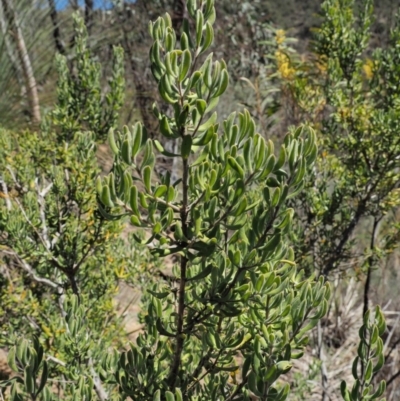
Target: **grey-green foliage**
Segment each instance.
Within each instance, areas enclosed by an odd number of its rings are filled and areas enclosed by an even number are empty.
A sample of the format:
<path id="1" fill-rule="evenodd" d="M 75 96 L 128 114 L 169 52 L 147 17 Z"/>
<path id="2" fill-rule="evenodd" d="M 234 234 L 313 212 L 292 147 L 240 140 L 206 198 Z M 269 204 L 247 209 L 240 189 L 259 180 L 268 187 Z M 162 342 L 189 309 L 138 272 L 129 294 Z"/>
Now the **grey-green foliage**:
<path id="1" fill-rule="evenodd" d="M 2 272 L 0 276 L 0 347 L 12 347 L 17 339 L 35 336 L 44 353 L 44 359 L 52 361 L 48 365 L 49 376 L 52 380 L 52 391 L 61 391 L 65 399 L 74 398 L 74 386 L 79 377 L 96 378 L 95 368 L 99 365 L 103 351 L 112 345 L 119 346 L 124 342 L 125 335 L 122 320 L 118 318 L 113 300 L 121 275 L 127 275 L 134 267 L 121 264 L 126 247 L 122 240 L 118 240 L 122 224 L 103 220 L 97 211 L 96 193 L 93 183 L 100 171 L 96 157 L 95 133 L 87 131 L 83 121 L 75 121 L 75 114 L 67 114 L 56 132 L 51 129 L 37 133 L 28 132 L 14 133 L 0 129 L 0 260 Z M 37 377 L 39 360 L 33 362 L 28 358 L 23 361 L 31 375 L 14 395 L 22 394 L 23 399 L 37 399 L 36 389 L 31 386 Z M 88 92 L 84 82 L 79 80 L 79 85 L 60 89 L 68 94 L 64 104 L 57 104 L 56 110 L 72 108 L 76 105 L 74 97 L 81 98 Z M 63 298 L 75 292 L 81 304 L 79 308 L 66 315 L 68 325 L 64 321 Z M 92 62 L 81 64 L 80 76 L 91 76 Z M 79 60 L 91 60 L 87 50 L 78 47 L 80 52 L 77 56 Z M 49 121 L 57 125 L 59 115 L 50 114 Z M 129 252 L 133 261 L 141 250 Z M 80 42 L 82 32 L 78 31 L 76 39 Z M 70 126 L 76 127 L 76 133 L 69 130 Z M 92 109 L 87 111 L 93 115 Z"/>
<path id="2" fill-rule="evenodd" d="M 184 22 L 179 44 L 168 14 L 149 25 L 153 43 L 150 53 L 153 74 L 158 84 L 161 97 L 172 108 L 165 114 L 155 105 L 154 110 L 162 136 L 177 141 L 176 155 L 166 151 L 158 140 L 148 138 L 141 123 L 120 133 L 110 130 L 109 140 L 114 156 L 113 170 L 108 176 L 97 181 L 100 211 L 104 217 L 115 220 L 129 215 L 132 224 L 148 230 L 151 237 L 144 239 L 134 235 L 137 241 L 148 245 L 156 257 L 169 257 L 173 264 L 171 275 L 148 290 L 144 296 L 143 331 L 125 352 L 104 350 L 101 366 L 97 366 L 103 386 L 96 374 L 87 373 L 93 345 L 86 330 L 85 308 L 74 295 L 65 302 L 65 333 L 60 337 L 68 363 L 69 394 L 71 398 L 100 399 L 169 400 L 218 401 L 259 399 L 266 401 L 287 400 L 290 385 L 282 380 L 282 375 L 290 371 L 294 359 L 301 358 L 309 339 L 308 333 L 327 312 L 330 289 L 322 278 L 306 277 L 296 266 L 294 253 L 288 244 L 293 211 L 286 203 L 302 190 L 305 175 L 315 161 L 317 149 L 314 131 L 309 126 L 301 126 L 288 134 L 279 150 L 275 152 L 273 143 L 258 134 L 249 112 L 234 113 L 220 124 L 213 110 L 230 82 L 225 63 L 204 55 L 213 42 L 214 2 L 189 0 L 187 4 L 190 20 Z M 20 388 L 18 392 L 15 384 L 11 399 L 36 399 L 36 391 L 31 380 L 42 377 L 38 358 L 24 358 L 21 368 L 26 382 L 14 378 Z M 173 183 L 168 173 L 162 177 L 155 176 L 156 153 L 181 160 L 182 176 Z M 48 400 L 47 385 L 42 398 Z M 103 384 L 108 392 L 105 396 Z"/>
<path id="3" fill-rule="evenodd" d="M 68 372 L 66 376 L 69 380 L 64 380 L 63 395 L 64 399 L 70 398 L 74 400 L 90 400 L 95 397 L 95 383 L 97 376 L 89 371 L 85 365 L 93 356 L 94 347 L 87 328 L 87 312 L 79 302 L 78 297 L 73 295 L 60 304 L 65 316 L 60 318 L 60 326 L 63 330 L 60 341 L 65 345 L 64 350 L 67 358 Z M 17 344 L 10 348 L 8 356 L 8 364 L 17 375 L 6 381 L 0 382 L 0 387 L 11 385 L 11 400 L 23 400 L 28 399 L 33 400 L 40 399 L 48 401 L 56 398 L 49 385 L 52 370 L 50 366 L 61 362 L 56 359 L 50 360 L 38 338 L 34 337 L 32 341 L 25 339 L 19 340 Z"/>
<path id="4" fill-rule="evenodd" d="M 49 399 L 50 394 L 48 389 L 45 387 L 48 377 L 48 362 L 43 358 L 44 354 L 44 350 L 37 338 L 35 338 L 30 342 L 26 339 L 21 340 L 18 345 L 11 348 L 8 355 L 8 363 L 14 372 L 21 375 L 7 381 L 0 383 L 0 386 L 4 386 L 11 385 L 11 398 L 14 400 L 23 400 L 24 398 L 19 384 L 23 386 L 25 393 L 32 399 L 36 399 L 41 392 L 45 399 Z M 40 379 L 38 382 L 35 380 L 38 376 Z"/>
<path id="5" fill-rule="evenodd" d="M 384 393 L 386 389 L 386 384 L 383 379 L 374 390 L 373 383 L 374 376 L 381 370 L 384 364 L 384 349 L 383 342 L 381 337 L 385 331 L 386 325 L 383 314 L 379 307 L 376 307 L 374 317 L 371 321 L 371 314 L 369 309 L 364 316 L 364 323 L 359 331 L 360 342 L 358 347 L 357 354 L 352 366 L 352 372 L 355 382 L 351 390 L 347 389 L 347 384 L 344 380 L 341 385 L 341 391 L 344 401 L 358 401 L 377 400 L 386 401 L 380 398 Z"/>
<path id="6" fill-rule="evenodd" d="M 229 84 L 229 76 L 224 61 L 213 61 L 213 56 L 202 57 L 213 42 L 214 1 L 200 2 L 188 1 L 189 21 L 184 22 L 181 38 L 178 44 L 168 14 L 148 26 L 154 42 L 150 52 L 151 67 L 163 100 L 172 106 L 170 113 L 164 114 L 154 107 L 162 135 L 179 143 L 176 155 L 166 151 L 159 141 L 147 138 L 146 131 L 139 123 L 121 133 L 109 132 L 110 146 L 115 156 L 113 172 L 96 184 L 105 217 L 129 215 L 134 225 L 148 229 L 152 234 L 146 242 L 158 257 L 173 256 L 178 263 L 174 264 L 170 281 L 157 284 L 147 293 L 146 329 L 127 353 L 120 355 L 114 378 L 122 397 L 145 400 L 169 399 L 212 400 L 232 400 L 247 399 L 254 393 L 263 400 L 285 400 L 290 386 L 278 381 L 279 377 L 290 370 L 292 359 L 301 357 L 310 330 L 326 312 L 330 287 L 321 280 L 306 278 L 296 268 L 293 251 L 289 247 L 287 237 L 293 213 L 285 202 L 301 190 L 304 176 L 316 157 L 317 150 L 313 131 L 306 125 L 288 134 L 282 147 L 275 153 L 273 143 L 256 133 L 255 124 L 248 111 L 233 114 L 219 125 L 213 109 Z M 181 160 L 183 176 L 173 183 L 168 173 L 160 179 L 153 174 L 156 158 L 155 152 Z M 115 368 L 115 357 L 105 360 L 103 376 L 108 377 Z"/>
<path id="7" fill-rule="evenodd" d="M 59 76 L 57 88 L 58 103 L 51 116 L 53 124 L 59 127 L 64 139 L 70 140 L 75 132 L 84 129 L 94 132 L 99 140 L 106 138 L 109 129 L 115 127 L 118 121 L 119 111 L 123 104 L 125 88 L 124 71 L 124 56 L 123 49 L 118 46 L 113 48 L 114 59 L 111 77 L 108 82 L 109 89 L 106 93 L 102 90 L 101 69 L 100 63 L 95 61 L 88 46 L 88 38 L 86 28 L 82 17 L 78 14 L 74 14 L 74 26 L 76 38 L 76 58 L 72 69 L 68 64 L 67 58 L 62 55 L 56 55 L 56 64 Z"/>

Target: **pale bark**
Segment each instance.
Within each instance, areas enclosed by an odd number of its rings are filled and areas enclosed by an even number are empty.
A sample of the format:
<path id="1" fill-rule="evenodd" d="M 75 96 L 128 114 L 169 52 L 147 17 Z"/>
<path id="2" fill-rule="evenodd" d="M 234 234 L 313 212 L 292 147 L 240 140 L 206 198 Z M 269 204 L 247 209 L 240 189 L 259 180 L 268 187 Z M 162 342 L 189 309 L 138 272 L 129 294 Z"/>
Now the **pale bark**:
<path id="1" fill-rule="evenodd" d="M 18 24 L 15 13 L 9 0 L 1 0 L 1 4 L 4 12 L 5 18 L 8 24 L 8 31 L 15 43 L 23 74 L 26 85 L 27 95 L 32 122 L 36 124 L 40 123 L 41 118 L 38 94 L 36 81 L 34 75 L 32 66 L 23 35 L 22 31 Z"/>
<path id="2" fill-rule="evenodd" d="M 12 43 L 10 42 L 10 38 L 7 32 L 7 25 L 2 7 L 0 5 L 0 27 L 4 42 L 6 51 L 15 72 L 16 78 L 21 88 L 21 95 L 25 94 L 26 90 L 23 79 L 23 75 L 21 67 L 13 49 Z"/>

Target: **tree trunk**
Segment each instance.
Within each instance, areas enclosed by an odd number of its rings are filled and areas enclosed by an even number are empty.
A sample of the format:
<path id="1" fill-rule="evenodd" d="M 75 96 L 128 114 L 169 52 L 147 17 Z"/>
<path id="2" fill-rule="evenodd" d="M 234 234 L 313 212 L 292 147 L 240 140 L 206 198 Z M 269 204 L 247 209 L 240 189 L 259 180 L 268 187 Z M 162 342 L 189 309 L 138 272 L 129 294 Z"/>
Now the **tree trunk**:
<path id="1" fill-rule="evenodd" d="M 89 35 L 91 30 L 91 29 L 93 21 L 93 15 L 94 1 L 92 0 L 85 0 L 85 24 Z"/>
<path id="2" fill-rule="evenodd" d="M 72 7 L 74 11 L 78 10 L 79 8 L 78 0 L 70 0 L 69 3 L 71 7 Z"/>
<path id="3" fill-rule="evenodd" d="M 6 51 L 15 72 L 16 78 L 21 89 L 21 95 L 25 95 L 26 91 L 25 85 L 24 83 L 22 70 L 18 60 L 13 49 L 12 43 L 10 42 L 10 38 L 7 32 L 7 25 L 4 14 L 3 9 L 0 2 L 0 26 L 2 35 L 3 35 L 5 46 Z"/>
<path id="4" fill-rule="evenodd" d="M 54 0 L 48 0 L 50 11 L 50 16 L 52 21 L 53 27 L 53 35 L 55 46 L 57 50 L 60 54 L 65 54 L 65 48 L 63 43 L 61 39 L 61 37 L 58 19 L 58 15 L 55 4 Z"/>
<path id="5" fill-rule="evenodd" d="M 4 11 L 6 21 L 7 19 L 9 31 L 15 42 L 18 56 L 20 60 L 22 70 L 26 84 L 28 101 L 32 122 L 36 124 L 40 123 L 41 118 L 37 86 L 28 52 L 22 32 L 16 20 L 16 16 L 9 1 L 10 0 L 0 0 Z"/>

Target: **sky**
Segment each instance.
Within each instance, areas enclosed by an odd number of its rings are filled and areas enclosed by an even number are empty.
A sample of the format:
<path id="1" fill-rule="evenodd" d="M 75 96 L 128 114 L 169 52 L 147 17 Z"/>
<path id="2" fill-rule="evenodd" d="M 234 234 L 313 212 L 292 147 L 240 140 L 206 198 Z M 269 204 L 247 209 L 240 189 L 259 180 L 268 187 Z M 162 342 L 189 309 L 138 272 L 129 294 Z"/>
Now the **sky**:
<path id="1" fill-rule="evenodd" d="M 97 8 L 103 8 L 108 9 L 106 8 L 111 8 L 112 4 L 112 0 L 94 0 L 94 7 Z M 56 0 L 56 6 L 58 10 L 61 10 L 68 6 L 69 2 L 68 0 Z M 82 7 L 84 4 L 84 0 L 78 0 L 79 3 Z M 130 2 L 135 2 L 135 0 L 130 0 Z"/>

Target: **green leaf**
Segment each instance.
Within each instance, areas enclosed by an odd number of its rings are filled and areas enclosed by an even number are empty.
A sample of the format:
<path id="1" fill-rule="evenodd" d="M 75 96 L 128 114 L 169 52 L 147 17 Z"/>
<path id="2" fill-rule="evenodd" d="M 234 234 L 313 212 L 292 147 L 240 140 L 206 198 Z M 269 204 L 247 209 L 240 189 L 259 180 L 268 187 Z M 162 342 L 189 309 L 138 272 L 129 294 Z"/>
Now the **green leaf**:
<path id="1" fill-rule="evenodd" d="M 375 345 L 378 340 L 379 336 L 379 331 L 377 326 L 375 325 L 373 325 L 372 329 L 371 338 L 370 340 L 372 345 Z"/>
<path id="2" fill-rule="evenodd" d="M 160 293 L 161 292 L 156 292 L 149 289 L 146 291 L 151 294 L 153 296 L 159 299 L 163 299 L 167 297 L 170 293 L 169 291 L 162 292 Z"/>
<path id="3" fill-rule="evenodd" d="M 148 192 L 151 192 L 151 173 L 152 171 L 150 166 L 146 166 L 143 170 L 142 175 L 143 173 L 143 182 Z"/>
<path id="4" fill-rule="evenodd" d="M 190 68 L 192 63 L 192 56 L 190 50 L 187 49 L 183 51 L 182 55 L 182 59 L 180 67 L 179 80 L 181 82 L 183 82 L 187 77 Z"/>
<path id="5" fill-rule="evenodd" d="M 29 365 L 25 367 L 24 372 L 24 381 L 25 389 L 28 394 L 34 394 L 35 390 L 35 378 L 33 377 L 33 373 L 31 368 Z"/>
<path id="6" fill-rule="evenodd" d="M 174 201 L 176 196 L 176 192 L 174 188 L 174 187 L 171 186 L 169 187 L 168 188 L 167 200 L 169 203 Z"/>
<path id="7" fill-rule="evenodd" d="M 100 196 L 102 192 L 102 187 L 103 189 L 102 182 L 100 175 L 98 178 L 97 176 L 96 183 L 96 190 L 98 195 Z"/>
<path id="8" fill-rule="evenodd" d="M 197 47 L 199 47 L 201 43 L 203 27 L 204 22 L 204 18 L 201 10 L 197 10 L 196 15 L 196 43 Z"/>
<path id="9" fill-rule="evenodd" d="M 171 52 L 173 50 L 171 49 L 169 50 L 167 50 L 167 52 L 165 56 L 165 65 L 167 73 L 170 76 L 174 79 L 177 78 L 178 74 L 176 73 L 174 68 L 173 66 L 173 62 L 172 58 L 176 58 L 176 54 Z M 168 47 L 168 45 L 165 46 Z"/>
<path id="10" fill-rule="evenodd" d="M 206 278 L 207 277 L 211 274 L 213 267 L 213 266 L 214 265 L 210 264 L 202 270 L 196 275 L 193 277 L 191 277 L 186 280 L 187 282 L 192 281 L 194 281 Z"/>
<path id="11" fill-rule="evenodd" d="M 200 71 L 195 71 L 190 79 L 190 83 L 188 85 L 187 90 L 190 90 L 194 88 L 198 83 L 202 76 L 202 72 Z"/>
<path id="12" fill-rule="evenodd" d="M 166 74 L 164 74 L 161 78 L 158 85 L 159 92 L 164 101 L 170 104 L 175 104 L 178 100 L 177 96 L 177 92 L 173 89 L 170 83 Z"/>
<path id="13" fill-rule="evenodd" d="M 180 222 L 178 220 L 175 224 L 174 228 L 175 228 L 174 234 L 174 238 L 178 241 L 187 241 L 187 239 L 184 234 L 182 230 L 182 227 Z"/>
<path id="14" fill-rule="evenodd" d="M 375 310 L 375 317 L 377 321 L 377 324 L 379 332 L 379 336 L 382 336 L 386 329 L 386 324 L 384 316 L 379 306 L 377 306 Z"/>
<path id="15" fill-rule="evenodd" d="M 156 327 L 158 332 L 162 335 L 169 337 L 175 337 L 175 335 L 174 334 L 167 331 L 164 326 L 160 318 L 159 317 L 156 321 Z"/>
<path id="16" fill-rule="evenodd" d="M 188 37 L 186 33 L 187 32 L 182 32 L 180 40 L 181 49 L 182 51 L 187 50 L 189 50 L 190 47 Z"/>
<path id="17" fill-rule="evenodd" d="M 141 169 L 145 169 L 143 168 L 147 166 L 152 166 L 154 163 L 155 159 L 153 151 L 153 141 L 149 140 L 148 139 L 145 145 L 144 153 L 141 165 Z"/>
<path id="18" fill-rule="evenodd" d="M 201 46 L 201 53 L 205 52 L 211 45 L 213 43 L 214 37 L 214 31 L 212 26 L 207 20 L 205 27 L 205 32 L 203 38 L 203 40 Z"/>
<path id="19" fill-rule="evenodd" d="M 16 347 L 14 346 L 10 348 L 10 349 L 7 356 L 7 362 L 9 366 L 14 372 L 19 373 L 19 370 L 16 363 Z"/>
<path id="20" fill-rule="evenodd" d="M 132 210 L 133 214 L 140 218 L 140 214 L 138 206 L 138 191 L 136 186 L 134 184 L 131 188 L 130 199 L 130 206 Z"/>
<path id="21" fill-rule="evenodd" d="M 374 374 L 381 370 L 383 366 L 385 361 L 385 357 L 383 353 L 384 352 L 379 352 L 377 356 L 378 356 L 378 361 L 375 366 L 374 365 L 373 372 Z M 382 341 L 381 339 L 378 340 Z"/>
<path id="22" fill-rule="evenodd" d="M 286 372 L 291 369 L 293 365 L 288 361 L 281 361 L 276 364 L 276 366 L 277 370 L 281 372 Z"/>
<path id="23" fill-rule="evenodd" d="M 372 394 L 371 399 L 372 400 L 376 399 L 382 396 L 384 393 L 386 389 L 386 384 L 385 380 L 382 380 L 379 384 L 377 390 Z"/>
<path id="24" fill-rule="evenodd" d="M 144 209 L 148 209 L 149 207 L 149 205 L 147 201 L 146 196 L 143 192 L 140 192 L 139 195 L 139 200 L 140 204 Z"/>
<path id="25" fill-rule="evenodd" d="M 221 71 L 221 79 L 218 86 L 216 90 L 213 94 L 212 96 L 213 98 L 220 97 L 226 90 L 229 84 L 229 75 L 227 71 L 225 69 Z"/>
<path id="26" fill-rule="evenodd" d="M 196 102 L 196 108 L 201 116 L 203 116 L 206 110 L 207 106 L 207 104 L 205 100 L 201 99 L 197 99 Z"/>
<path id="27" fill-rule="evenodd" d="M 178 137 L 179 135 L 174 133 L 171 128 L 167 117 L 165 116 L 163 116 L 160 121 L 160 131 L 163 136 L 169 139 L 173 139 Z"/>
<path id="28" fill-rule="evenodd" d="M 160 222 L 158 221 L 153 227 L 153 234 L 155 235 L 160 233 L 162 229 L 162 226 Z"/>
<path id="29" fill-rule="evenodd" d="M 47 361 L 45 361 L 43 362 L 43 366 L 42 373 L 40 383 L 36 393 L 36 396 L 42 391 L 47 381 L 48 377 L 48 366 Z"/>
<path id="30" fill-rule="evenodd" d="M 160 198 L 166 193 L 168 188 L 167 187 L 166 185 L 161 185 L 155 190 L 154 195 L 155 198 Z"/>
<path id="31" fill-rule="evenodd" d="M 274 171 L 276 171 L 282 168 L 286 161 L 286 151 L 283 145 L 280 150 L 279 158 L 274 167 Z"/>
<path id="32" fill-rule="evenodd" d="M 265 146 L 265 139 L 259 136 L 258 138 L 257 149 L 255 153 L 255 169 L 256 171 L 260 169 L 260 168 L 263 164 L 266 157 Z"/>
<path id="33" fill-rule="evenodd" d="M 214 125 L 217 119 L 217 114 L 218 113 L 214 112 L 209 119 L 198 128 L 198 131 L 201 132 L 208 130 L 210 127 Z"/>
<path id="34" fill-rule="evenodd" d="M 106 206 L 110 207 L 114 207 L 114 204 L 111 199 L 110 189 L 107 184 L 102 189 L 102 191 L 100 197 L 101 202 Z"/>
<path id="35" fill-rule="evenodd" d="M 244 171 L 242 168 L 233 157 L 229 156 L 228 158 L 228 162 L 230 166 L 234 169 L 242 180 L 244 179 Z"/>
<path id="36" fill-rule="evenodd" d="M 247 381 L 249 389 L 253 392 L 256 396 L 261 397 L 262 395 L 258 389 L 257 384 L 257 376 L 255 372 L 253 371 L 252 370 L 248 376 Z"/>
<path id="37" fill-rule="evenodd" d="M 205 340 L 208 346 L 212 349 L 218 349 L 215 337 L 210 331 L 207 331 L 207 332 L 202 335 L 205 336 Z"/>
<path id="38" fill-rule="evenodd" d="M 161 392 L 158 388 L 158 391 L 157 389 L 153 396 L 153 401 L 161 401 Z"/>
<path id="39" fill-rule="evenodd" d="M 139 219 L 136 215 L 132 215 L 130 218 L 130 221 L 132 225 L 139 227 L 141 227 L 141 223 Z"/>
<path id="40" fill-rule="evenodd" d="M 281 241 L 281 233 L 279 232 L 275 234 L 274 234 L 270 240 L 265 244 L 260 247 L 260 250 L 262 250 L 265 252 L 269 251 L 270 252 L 276 249 L 280 243 Z"/>
<path id="41" fill-rule="evenodd" d="M 175 397 L 173 393 L 169 391 L 166 391 L 165 393 L 166 401 L 175 401 Z"/>
<path id="42" fill-rule="evenodd" d="M 290 387 L 288 383 L 285 383 L 280 391 L 277 396 L 277 400 L 280 401 L 284 401 L 286 400 L 290 390 Z"/>
<path id="43" fill-rule="evenodd" d="M 114 155 L 118 155 L 119 151 L 119 149 L 115 141 L 114 130 L 112 127 L 109 131 L 108 139 L 109 143 L 111 149 L 114 154 Z"/>
<path id="44" fill-rule="evenodd" d="M 132 155 L 131 151 L 132 149 L 128 140 L 127 139 L 123 141 L 121 149 L 121 154 L 123 161 L 127 164 L 131 164 L 132 160 Z"/>
<path id="45" fill-rule="evenodd" d="M 373 370 L 372 360 L 369 360 L 366 367 L 364 377 L 366 384 L 369 384 L 372 378 Z"/>
<path id="46" fill-rule="evenodd" d="M 176 401 L 183 401 L 183 396 L 180 388 L 176 388 L 175 391 L 175 395 Z"/>
<path id="47" fill-rule="evenodd" d="M 200 137 L 195 137 L 193 141 L 193 145 L 196 146 L 204 146 L 208 144 L 212 139 L 214 135 L 214 128 L 212 125 L 208 130 L 203 133 Z"/>
<path id="48" fill-rule="evenodd" d="M 190 135 L 185 135 L 182 140 L 181 151 L 181 155 L 184 160 L 188 159 L 189 155 L 190 156 L 192 145 L 192 136 Z"/>

